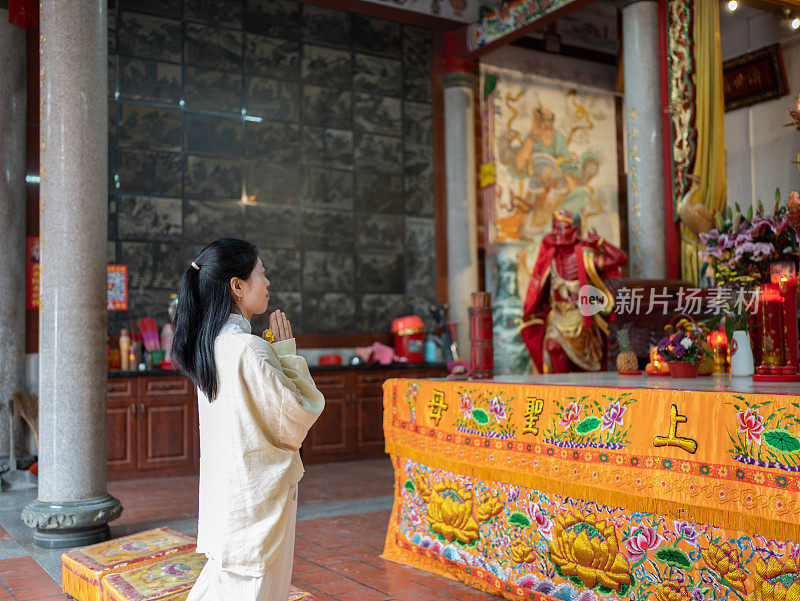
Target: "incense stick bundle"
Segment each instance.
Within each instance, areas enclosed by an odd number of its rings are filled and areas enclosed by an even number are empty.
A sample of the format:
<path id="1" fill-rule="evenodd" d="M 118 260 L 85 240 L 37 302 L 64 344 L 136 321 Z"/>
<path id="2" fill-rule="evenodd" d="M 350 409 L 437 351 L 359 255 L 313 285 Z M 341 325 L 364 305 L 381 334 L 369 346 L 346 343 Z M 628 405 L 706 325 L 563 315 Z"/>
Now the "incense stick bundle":
<path id="1" fill-rule="evenodd" d="M 158 329 L 156 322 L 153 318 L 146 318 L 142 320 L 137 320 L 137 325 L 142 336 L 143 343 L 147 351 L 155 351 L 160 350 L 160 339 Z"/>
<path id="2" fill-rule="evenodd" d="M 492 296 L 490 292 L 475 292 L 471 293 L 471 307 L 491 307 L 491 298 Z"/>

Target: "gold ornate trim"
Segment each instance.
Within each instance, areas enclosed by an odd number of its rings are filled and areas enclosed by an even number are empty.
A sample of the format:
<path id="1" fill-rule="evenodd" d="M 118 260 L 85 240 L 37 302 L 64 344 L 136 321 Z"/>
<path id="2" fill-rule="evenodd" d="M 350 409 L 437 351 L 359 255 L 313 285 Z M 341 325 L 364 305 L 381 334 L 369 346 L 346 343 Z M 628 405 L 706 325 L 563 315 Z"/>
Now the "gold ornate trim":
<path id="1" fill-rule="evenodd" d="M 667 45 L 669 76 L 669 103 L 666 108 L 671 120 L 672 170 L 672 196 L 675 219 L 677 220 L 677 203 L 690 188 L 691 184 L 687 177 L 694 165 L 697 137 L 695 126 L 695 87 L 693 81 L 694 65 L 691 51 L 693 15 L 693 0 L 667 0 Z"/>

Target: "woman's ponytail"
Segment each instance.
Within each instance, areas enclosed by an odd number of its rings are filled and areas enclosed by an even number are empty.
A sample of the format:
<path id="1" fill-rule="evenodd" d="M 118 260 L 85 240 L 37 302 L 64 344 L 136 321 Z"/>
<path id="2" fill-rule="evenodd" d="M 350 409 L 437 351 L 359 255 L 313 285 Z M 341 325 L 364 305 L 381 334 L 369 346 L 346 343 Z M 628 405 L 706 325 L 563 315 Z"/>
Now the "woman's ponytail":
<path id="1" fill-rule="evenodd" d="M 196 372 L 195 357 L 195 341 L 197 337 L 198 325 L 202 319 L 203 306 L 200 300 L 199 283 L 199 271 L 190 265 L 182 275 L 179 291 L 177 308 L 173 320 L 174 337 L 171 356 L 180 368 L 188 375 Z"/>
<path id="2" fill-rule="evenodd" d="M 231 312 L 233 304 L 230 288 L 230 280 L 235 277 L 247 280 L 258 262 L 258 249 L 252 244 L 243 240 L 225 238 L 214 242 L 207 246 L 185 271 L 181 279 L 177 308 L 174 319 L 174 337 L 172 349 L 172 357 L 182 371 L 200 388 L 211 402 L 216 398 L 218 387 L 217 373 L 214 352 L 215 339 Z"/>

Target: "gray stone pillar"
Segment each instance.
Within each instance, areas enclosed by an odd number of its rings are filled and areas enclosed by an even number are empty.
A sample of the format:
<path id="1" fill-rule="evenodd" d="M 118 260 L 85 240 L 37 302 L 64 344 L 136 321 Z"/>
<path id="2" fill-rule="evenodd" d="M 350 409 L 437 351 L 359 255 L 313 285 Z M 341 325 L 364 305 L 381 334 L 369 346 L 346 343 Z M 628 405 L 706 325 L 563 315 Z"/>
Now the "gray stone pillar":
<path id="1" fill-rule="evenodd" d="M 471 293 L 478 290 L 477 221 L 476 204 L 476 168 L 474 120 L 476 77 L 470 73 L 455 72 L 444 74 L 441 79 L 444 89 L 446 196 L 448 279 L 448 292 L 450 307 L 450 319 L 456 324 L 456 339 L 460 358 L 469 360 L 470 355 L 468 310 Z"/>
<path id="2" fill-rule="evenodd" d="M 658 4 L 652 0 L 641 0 L 622 3 L 623 39 L 623 60 L 625 95 L 625 118 L 627 142 L 627 162 L 628 222 L 630 273 L 632 277 L 666 278 L 664 186 L 660 78 Z"/>
<path id="3" fill-rule="evenodd" d="M 28 526 L 36 528 L 34 543 L 41 547 L 74 547 L 107 539 L 109 530 L 107 523 L 121 515 L 121 504 L 106 492 L 106 346 L 107 328 L 106 295 L 107 183 L 107 8 L 105 0 L 42 0 L 40 17 L 41 193 L 40 203 L 41 269 L 40 345 L 40 438 L 38 499 L 27 506 L 21 517 Z"/>
<path id="4" fill-rule="evenodd" d="M 25 234 L 26 220 L 25 173 L 26 142 L 26 32 L 8 22 L 8 10 L 0 9 L 0 78 L 0 154 L 0 223 L 3 229 L 0 239 L 0 347 L 2 354 L 0 361 L 0 455 L 8 455 L 10 442 L 7 404 L 13 392 L 25 392 L 25 318 L 26 274 L 25 259 L 26 253 Z"/>

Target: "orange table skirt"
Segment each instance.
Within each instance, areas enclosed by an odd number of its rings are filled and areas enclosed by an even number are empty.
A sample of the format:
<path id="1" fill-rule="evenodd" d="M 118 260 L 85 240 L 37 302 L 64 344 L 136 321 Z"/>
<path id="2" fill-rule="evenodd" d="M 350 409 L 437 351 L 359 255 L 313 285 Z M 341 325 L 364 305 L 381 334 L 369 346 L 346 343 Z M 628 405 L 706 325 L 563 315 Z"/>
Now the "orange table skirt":
<path id="1" fill-rule="evenodd" d="M 800 397 L 789 395 L 735 395 L 723 392 L 669 391 L 440 381 L 388 380 L 384 387 L 384 431 L 395 469 L 395 500 L 383 557 L 464 581 L 475 587 L 513 599 L 531 599 L 692 601 L 702 599 L 800 599 L 798 528 L 800 517 L 798 471 Z"/>

